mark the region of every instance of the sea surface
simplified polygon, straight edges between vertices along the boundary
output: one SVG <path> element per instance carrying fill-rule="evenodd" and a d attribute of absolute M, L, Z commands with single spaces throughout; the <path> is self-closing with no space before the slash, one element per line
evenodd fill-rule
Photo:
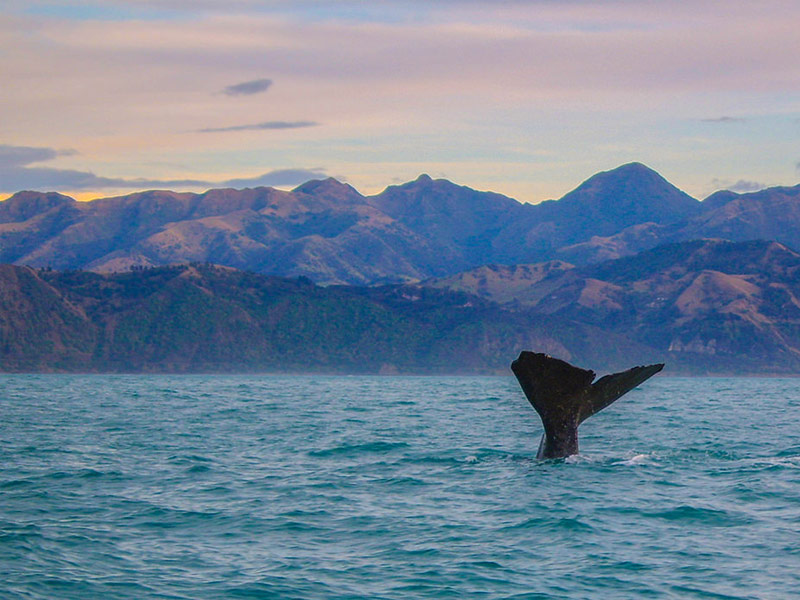
<path fill-rule="evenodd" d="M 0 599 L 414 599 L 421 598 L 490 599 L 656 598 L 783 599 L 800 597 L 800 379 L 692 379 L 656 377 L 581 426 L 581 454 L 565 460 L 535 460 L 542 425 L 512 377 L 127 376 L 7 375 L 0 377 Z"/>

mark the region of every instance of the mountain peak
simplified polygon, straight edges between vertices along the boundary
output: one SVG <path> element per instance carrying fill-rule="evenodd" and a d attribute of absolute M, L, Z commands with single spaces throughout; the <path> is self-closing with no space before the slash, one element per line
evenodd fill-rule
<path fill-rule="evenodd" d="M 653 174 L 660 176 L 655 170 L 640 162 L 635 161 L 623 164 L 616 168 L 605 172 L 607 173 L 646 173 Z"/>
<path fill-rule="evenodd" d="M 585 186 L 594 185 L 601 183 L 630 181 L 634 182 L 638 185 L 646 184 L 667 186 L 674 188 L 663 176 L 653 169 L 639 162 L 631 162 L 610 170 L 597 173 L 582 183 L 576 190 L 577 191 Z"/>
<path fill-rule="evenodd" d="M 341 193 L 345 191 L 350 192 L 357 192 L 353 187 L 348 184 L 341 182 L 332 176 L 327 178 L 310 180 L 296 187 L 292 191 L 296 193 L 304 193 L 317 194 L 323 192 L 327 192 L 336 191 Z"/>
<path fill-rule="evenodd" d="M 438 190 L 443 190 L 451 188 L 461 188 L 463 187 L 446 179 L 434 179 L 429 175 L 424 173 L 419 175 L 416 179 L 400 184 L 387 187 L 383 194 L 387 193 L 391 190 L 407 190 L 416 192 L 420 191 L 429 192 L 434 192 Z"/>
<path fill-rule="evenodd" d="M 0 222 L 21 222 L 60 206 L 72 204 L 76 202 L 73 198 L 59 193 L 53 192 L 21 191 L 0 203 Z"/>
<path fill-rule="evenodd" d="M 334 201 L 338 204 L 345 204 L 362 203 L 365 199 L 355 188 L 332 177 L 319 180 L 311 180 L 293 189 L 291 193 L 312 198 L 316 201 L 323 200 L 327 202 Z"/>
<path fill-rule="evenodd" d="M 609 171 L 597 173 L 548 208 L 564 217 L 576 219 L 592 229 L 594 235 L 609 235 L 635 224 L 649 222 L 664 224 L 679 222 L 698 214 L 701 210 L 700 202 L 674 186 L 654 170 L 641 163 L 632 162 Z"/>
<path fill-rule="evenodd" d="M 706 211 L 714 210 L 740 197 L 740 194 L 729 190 L 720 190 L 715 192 L 702 201 L 702 208 Z"/>
<path fill-rule="evenodd" d="M 44 203 L 54 205 L 75 202 L 73 198 L 57 192 L 43 192 L 28 190 L 16 192 L 4 202 L 19 203 Z"/>

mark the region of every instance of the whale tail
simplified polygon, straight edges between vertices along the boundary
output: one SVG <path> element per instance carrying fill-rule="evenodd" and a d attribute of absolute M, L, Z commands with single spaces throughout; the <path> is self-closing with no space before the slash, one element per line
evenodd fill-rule
<path fill-rule="evenodd" d="M 593 383 L 596 374 L 592 371 L 579 368 L 545 354 L 523 351 L 511 366 L 528 400 L 541 417 L 545 432 L 539 448 L 538 458 L 552 458 L 569 456 L 578 452 L 578 426 L 589 417 L 610 405 L 617 399 L 663 369 L 664 364 L 633 367 L 629 370 L 605 376 Z"/>

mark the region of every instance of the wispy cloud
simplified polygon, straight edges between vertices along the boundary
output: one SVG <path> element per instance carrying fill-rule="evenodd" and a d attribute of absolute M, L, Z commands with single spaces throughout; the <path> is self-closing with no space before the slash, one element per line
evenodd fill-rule
<path fill-rule="evenodd" d="M 795 165 L 795 170 L 798 172 L 800 172 L 800 161 L 798 161 Z"/>
<path fill-rule="evenodd" d="M 714 179 L 712 183 L 718 189 L 723 189 L 739 193 L 755 192 L 771 186 L 766 183 L 748 180 L 740 179 L 734 182 L 724 179 Z"/>
<path fill-rule="evenodd" d="M 716 123 L 725 124 L 738 123 L 742 123 L 748 120 L 744 118 L 725 116 L 720 116 L 722 117 L 708 118 L 701 119 L 702 122 L 709 123 Z"/>
<path fill-rule="evenodd" d="M 230 96 L 252 95 L 264 92 L 273 84 L 272 80 L 264 78 L 262 79 L 252 80 L 225 87 L 222 91 L 223 94 Z"/>
<path fill-rule="evenodd" d="M 112 178 L 99 176 L 89 171 L 84 171 L 43 166 L 30 166 L 35 164 L 52 160 L 60 156 L 75 155 L 75 151 L 66 151 L 43 147 L 0 145 L 0 191 L 13 192 L 23 189 L 58 189 L 73 190 L 111 188 L 127 188 L 158 187 L 164 185 L 187 186 L 202 186 L 205 182 L 194 180 L 159 180 Z"/>
<path fill-rule="evenodd" d="M 303 169 L 277 169 L 249 178 L 241 178 L 216 181 L 193 179 L 159 179 L 103 177 L 87 171 L 30 165 L 54 159 L 60 156 L 75 154 L 75 151 L 61 151 L 50 148 L 0 145 L 0 192 L 15 192 L 25 189 L 72 191 L 106 189 L 131 189 L 196 187 L 234 187 L 281 186 L 296 185 L 312 179 L 325 177 L 325 170 L 321 168 Z"/>
<path fill-rule="evenodd" d="M 186 13 L 144 20 L 123 15 L 111 23 L 63 9 L 65 16 L 30 13 L 26 7 L 77 4 L 52 0 L 9 0 L 21 10 L 0 12 L 0 52 L 5 58 L 0 113 L 16 116 L 3 124 L 4 140 L 53 147 L 74 145 L 103 163 L 82 162 L 80 167 L 100 173 L 154 173 L 143 161 L 180 162 L 197 166 L 198 177 L 211 178 L 203 169 L 234 174 L 260 156 L 271 165 L 336 164 L 358 187 L 375 189 L 393 175 L 403 180 L 442 165 L 464 184 L 537 199 L 563 195 L 575 178 L 632 159 L 656 164 L 683 186 L 706 186 L 711 172 L 738 178 L 721 165 L 751 163 L 753 180 L 778 181 L 787 175 L 776 170 L 793 148 L 790 127 L 736 125 L 738 115 L 794 115 L 792 102 L 800 91 L 800 39 L 796 30 L 800 7 L 796 0 L 735 1 L 723 16 L 715 0 L 645 2 L 572 0 L 443 0 L 439 3 L 394 0 L 366 3 L 359 0 L 230 0 L 116 0 L 89 5 L 166 7 Z M 299 144 L 294 134 L 245 134 L 265 119 L 307 118 L 323 123 L 313 144 Z M 705 130 L 734 130 L 747 138 L 741 145 L 717 144 L 713 152 L 699 153 L 683 127 L 664 127 L 665 123 L 688 123 Z M 608 142 L 631 151 L 588 151 Z M 545 150 L 551 155 L 532 164 L 528 157 Z"/>
<path fill-rule="evenodd" d="M 20 166 L 52 160 L 60 156 L 68 156 L 78 154 L 75 150 L 70 149 L 62 150 L 57 150 L 52 148 L 5 145 L 0 145 L 0 169 L 7 167 Z"/>
<path fill-rule="evenodd" d="M 257 130 L 278 130 L 304 128 L 317 126 L 319 123 L 312 121 L 269 121 L 259 123 L 221 127 L 205 128 L 196 131 L 200 133 L 210 133 Z"/>
<path fill-rule="evenodd" d="M 243 178 L 227 180 L 218 184 L 225 187 L 242 188 L 247 187 L 270 186 L 283 186 L 294 185 L 305 182 L 312 179 L 319 179 L 327 176 L 324 169 L 320 168 L 313 168 L 311 169 L 282 169 L 274 170 L 252 178 Z"/>

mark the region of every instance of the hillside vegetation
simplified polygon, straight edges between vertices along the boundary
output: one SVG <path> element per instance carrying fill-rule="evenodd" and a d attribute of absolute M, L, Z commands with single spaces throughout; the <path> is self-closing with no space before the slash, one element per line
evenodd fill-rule
<path fill-rule="evenodd" d="M 630 257 L 578 268 L 564 263 L 480 268 L 455 277 L 379 287 L 317 286 L 308 280 L 272 277 L 206 264 L 161 267 L 116 274 L 44 271 L 6 265 L 0 267 L 0 363 L 5 371 L 202 372 L 503 373 L 521 349 L 535 349 L 602 370 L 664 360 L 672 373 L 800 373 L 800 255 L 775 241 L 737 243 L 707 240 L 664 246 Z"/>

